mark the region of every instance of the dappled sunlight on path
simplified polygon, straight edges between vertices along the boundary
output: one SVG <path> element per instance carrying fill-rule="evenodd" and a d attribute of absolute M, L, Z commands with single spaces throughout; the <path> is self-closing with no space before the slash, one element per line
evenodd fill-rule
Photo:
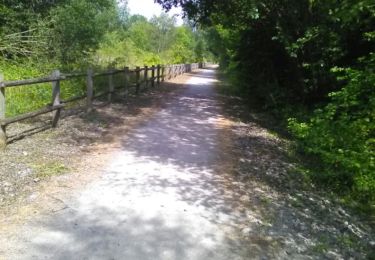
<path fill-rule="evenodd" d="M 123 140 L 121 152 L 114 154 L 110 164 L 104 171 L 101 179 L 91 184 L 71 201 L 64 201 L 66 208 L 47 218 L 36 220 L 24 227 L 22 238 L 12 252 L 12 257 L 23 259 L 43 258 L 64 259 L 247 259 L 249 255 L 245 245 L 238 241 L 233 231 L 241 222 L 245 222 L 247 217 L 246 211 L 237 209 L 237 203 L 242 192 L 226 190 L 226 179 L 215 171 L 220 161 L 219 151 L 220 143 L 219 137 L 220 105 L 216 100 L 213 85 L 216 80 L 213 70 L 203 70 L 199 73 L 195 74 L 177 97 L 169 101 L 159 113 L 145 124 L 133 132 L 130 137 Z"/>

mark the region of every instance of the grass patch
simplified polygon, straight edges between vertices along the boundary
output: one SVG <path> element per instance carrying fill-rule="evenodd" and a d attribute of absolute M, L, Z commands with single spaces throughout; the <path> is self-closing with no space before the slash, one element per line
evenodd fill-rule
<path fill-rule="evenodd" d="M 32 165 L 31 166 L 33 170 L 36 174 L 36 177 L 41 178 L 47 178 L 52 176 L 59 175 L 63 174 L 69 171 L 69 168 L 62 163 L 57 161 L 48 161 L 46 162 L 36 163 Z"/>

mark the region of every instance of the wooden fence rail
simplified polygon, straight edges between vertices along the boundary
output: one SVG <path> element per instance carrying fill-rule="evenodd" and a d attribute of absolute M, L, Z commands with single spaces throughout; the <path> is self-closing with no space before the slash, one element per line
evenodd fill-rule
<path fill-rule="evenodd" d="M 81 100 L 86 98 L 86 108 L 89 113 L 93 108 L 93 100 L 104 95 L 108 95 L 108 101 L 111 102 L 116 91 L 121 90 L 125 90 L 125 96 L 129 93 L 129 88 L 134 88 L 137 96 L 140 93 L 142 85 L 146 89 L 148 86 L 155 87 L 155 82 L 158 87 L 161 82 L 175 77 L 184 73 L 193 71 L 199 68 L 202 68 L 206 65 L 203 63 L 195 63 L 191 64 L 182 64 L 164 65 L 137 67 L 133 69 L 126 67 L 123 69 L 117 69 L 111 68 L 105 71 L 95 71 L 89 68 L 86 73 L 62 73 L 56 69 L 50 76 L 38 78 L 10 81 L 5 81 L 3 75 L 0 73 L 0 149 L 5 148 L 7 143 L 6 127 L 11 124 L 38 116 L 44 114 L 52 112 L 52 127 L 56 127 L 58 123 L 61 111 L 67 103 Z M 45 107 L 38 110 L 9 118 L 6 117 L 6 89 L 12 87 L 28 86 L 41 83 L 51 83 L 52 91 L 52 96 L 51 103 Z M 86 95 L 77 96 L 64 100 L 61 99 L 61 90 L 60 85 L 61 81 L 77 78 L 83 78 L 86 77 Z M 96 77 L 103 77 L 107 77 L 108 83 L 108 91 L 100 94 L 94 93 L 94 82 Z M 115 88 L 114 81 L 114 75 L 123 74 L 125 79 L 121 88 Z M 135 81 L 131 82 L 131 75 L 134 75 Z"/>

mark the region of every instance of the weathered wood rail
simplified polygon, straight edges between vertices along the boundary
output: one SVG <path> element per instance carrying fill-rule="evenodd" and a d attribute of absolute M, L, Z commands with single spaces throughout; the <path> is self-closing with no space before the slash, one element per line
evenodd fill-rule
<path fill-rule="evenodd" d="M 193 71 L 206 65 L 203 63 L 195 63 L 191 64 L 180 64 L 137 67 L 133 69 L 126 67 L 122 69 L 111 69 L 104 71 L 96 71 L 89 69 L 84 73 L 62 73 L 58 70 L 53 71 L 51 75 L 45 77 L 21 80 L 9 81 L 5 81 L 3 75 L 0 73 L 0 149 L 6 148 L 7 142 L 7 136 L 6 129 L 8 125 L 44 114 L 52 112 L 52 127 L 56 127 L 58 123 L 61 111 L 65 106 L 65 104 L 81 100 L 86 99 L 86 109 L 89 113 L 93 108 L 93 100 L 107 95 L 109 103 L 113 99 L 115 92 L 123 90 L 127 93 L 133 88 L 137 96 L 140 92 L 142 87 L 146 88 L 149 86 L 154 87 L 164 81 L 178 76 L 184 73 Z M 42 83 L 51 83 L 52 91 L 52 96 L 51 103 L 38 110 L 7 118 L 6 115 L 6 88 L 26 86 Z M 74 78 L 82 78 L 86 76 L 86 94 L 69 98 L 70 99 L 61 100 L 61 93 L 60 82 Z M 94 81 L 96 77 L 103 77 L 107 77 L 108 83 L 108 90 L 98 94 L 94 92 Z M 123 74 L 125 79 L 120 88 L 115 88 L 113 77 L 117 74 Z"/>

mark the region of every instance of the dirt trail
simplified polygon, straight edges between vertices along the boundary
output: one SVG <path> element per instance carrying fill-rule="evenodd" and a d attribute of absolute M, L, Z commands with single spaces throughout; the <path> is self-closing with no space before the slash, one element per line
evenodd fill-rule
<path fill-rule="evenodd" d="M 299 210 L 291 208 L 285 195 L 262 180 L 249 180 L 233 173 L 238 167 L 251 160 L 244 155 L 238 157 L 232 152 L 235 146 L 242 146 L 233 137 L 237 131 L 241 136 L 241 131 L 251 131 L 253 141 L 245 143 L 254 165 L 248 164 L 246 170 L 257 171 L 253 176 L 272 175 L 278 179 L 277 170 L 284 173 L 292 166 L 280 157 L 267 157 L 270 161 L 257 154 L 262 151 L 258 139 L 270 146 L 278 140 L 258 126 L 225 120 L 222 104 L 215 91 L 216 74 L 213 69 L 205 69 L 192 76 L 181 92 L 172 99 L 146 123 L 140 126 L 127 137 L 119 141 L 120 149 L 113 153 L 107 165 L 102 169 L 99 177 L 84 188 L 68 196 L 59 196 L 60 209 L 36 217 L 21 226 L 13 233 L 0 238 L 0 255 L 5 259 L 177 259 L 312 259 L 318 257 L 339 259 L 347 255 L 338 249 L 327 250 L 319 248 L 320 233 L 312 233 L 308 224 L 300 228 L 300 221 L 312 224 L 315 220 L 301 218 Z M 334 232 L 336 227 L 327 226 L 329 232 Z M 354 257 L 362 256 L 361 252 L 354 252 Z M 256 167 L 260 162 L 265 168 Z"/>
<path fill-rule="evenodd" d="M 6 259 L 177 259 L 240 259 L 248 253 L 242 250 L 239 242 L 232 239 L 230 230 L 243 215 L 232 212 L 231 205 L 226 205 L 224 194 L 215 183 L 222 181 L 221 177 L 215 174 L 219 144 L 218 135 L 219 106 L 215 100 L 213 86 L 215 79 L 214 70 L 206 70 L 191 78 L 186 88 L 179 96 L 172 100 L 146 124 L 140 127 L 122 143 L 122 151 L 114 154 L 108 166 L 103 169 L 100 180 L 95 181 L 67 201 L 63 201 L 64 207 L 53 214 L 40 216 L 21 227 L 16 236 L 3 245 Z"/>

